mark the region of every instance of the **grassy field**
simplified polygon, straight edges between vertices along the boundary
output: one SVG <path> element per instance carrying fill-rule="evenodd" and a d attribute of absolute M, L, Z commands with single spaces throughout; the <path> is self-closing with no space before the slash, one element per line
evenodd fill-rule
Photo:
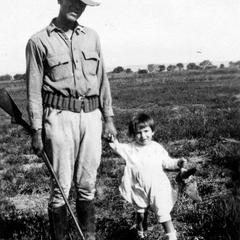
<path fill-rule="evenodd" d="M 240 72 L 227 70 L 211 72 L 189 72 L 140 75 L 134 74 L 128 75 L 111 75 L 111 83 L 116 125 L 120 141 L 128 141 L 126 131 L 128 122 L 134 113 L 142 111 L 149 113 L 154 117 L 157 125 L 155 139 L 164 144 L 172 156 L 179 157 L 187 157 L 191 166 L 196 166 L 198 170 L 196 177 L 202 202 L 195 203 L 186 196 L 182 196 L 176 204 L 172 212 L 173 221 L 179 234 L 179 240 L 240 240 L 240 193 L 239 189 L 240 177 L 240 120 L 239 104 L 240 98 Z M 49 224 L 46 210 L 49 191 L 49 176 L 46 169 L 41 160 L 32 154 L 30 147 L 30 137 L 18 126 L 11 124 L 10 119 L 4 112 L 0 110 L 0 219 L 0 239 L 48 239 Z M 124 167 L 124 162 L 110 150 L 104 141 L 103 146 L 102 161 L 98 173 L 96 201 L 97 219 L 97 232 L 98 240 L 115 240 L 132 239 L 130 228 L 134 223 L 134 209 L 120 197 L 118 189 Z M 26 117 L 26 95 L 25 88 L 20 86 L 5 85 Z M 148 240 L 163 239 L 163 231 L 157 223 L 152 211 L 149 218 L 149 224 L 153 229 L 147 232 Z M 72 239 L 77 239 L 72 222 L 69 218 L 69 231 Z M 69 197 L 74 210 L 74 188 Z M 173 181 L 176 173 L 169 173 L 169 178 Z"/>

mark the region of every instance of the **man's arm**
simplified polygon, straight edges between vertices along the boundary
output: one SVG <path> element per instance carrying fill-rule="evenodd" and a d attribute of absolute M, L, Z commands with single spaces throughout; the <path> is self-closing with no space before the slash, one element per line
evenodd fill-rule
<path fill-rule="evenodd" d="M 113 135 L 114 136 L 118 135 L 117 134 L 117 133 L 114 123 L 112 115 L 110 118 L 110 116 L 108 117 L 104 117 L 104 127 L 103 136 L 104 138 L 108 138 L 109 134 Z"/>
<path fill-rule="evenodd" d="M 34 151 L 39 155 L 43 149 L 42 134 L 42 117 L 43 113 L 42 98 L 42 94 L 43 72 L 43 67 L 42 54 L 40 50 L 36 46 L 35 42 L 30 39 L 27 44 L 26 49 L 26 68 L 27 90 L 27 106 L 30 124 L 34 132 L 32 136 L 32 146 Z"/>
<path fill-rule="evenodd" d="M 97 38 L 97 50 L 99 55 L 100 61 L 99 59 L 99 64 L 97 72 L 97 76 L 100 81 L 100 105 L 104 120 L 105 126 L 104 125 L 103 137 L 107 138 L 109 134 L 116 136 L 117 132 L 114 124 L 113 117 L 114 116 L 112 106 L 112 100 L 110 86 L 105 67 L 99 38 Z"/>

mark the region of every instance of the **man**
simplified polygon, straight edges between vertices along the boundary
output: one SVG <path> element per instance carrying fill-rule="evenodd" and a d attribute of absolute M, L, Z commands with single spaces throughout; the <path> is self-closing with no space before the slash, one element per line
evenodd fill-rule
<path fill-rule="evenodd" d="M 26 49 L 28 111 L 31 125 L 35 132 L 32 137 L 32 147 L 37 154 L 41 153 L 44 148 L 52 164 L 64 192 L 68 197 L 73 178 L 77 193 L 76 207 L 78 219 L 86 240 L 95 240 L 94 198 L 97 169 L 100 163 L 101 153 L 102 117 L 105 123 L 103 135 L 111 134 L 116 135 L 116 130 L 113 123 L 113 116 L 111 95 L 109 83 L 105 70 L 99 39 L 95 31 L 79 25 L 77 21 L 87 6 L 96 6 L 100 4 L 91 0 L 58 0 L 60 7 L 58 17 L 52 20 L 49 26 L 32 36 L 28 42 Z M 65 203 L 56 184 L 52 181 L 51 194 L 49 204 L 49 215 L 52 239 L 64 239 L 66 230 L 67 216 Z"/>

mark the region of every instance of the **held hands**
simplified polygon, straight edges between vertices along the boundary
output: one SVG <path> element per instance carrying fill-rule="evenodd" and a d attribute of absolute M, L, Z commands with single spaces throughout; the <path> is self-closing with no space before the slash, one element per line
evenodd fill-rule
<path fill-rule="evenodd" d="M 32 146 L 33 150 L 36 155 L 40 156 L 43 150 L 42 132 L 42 129 L 39 129 L 35 131 L 32 136 Z"/>
<path fill-rule="evenodd" d="M 110 134 L 109 133 L 106 139 L 109 143 L 114 143 L 115 139 L 116 140 L 115 136 L 114 136 Z"/>
<path fill-rule="evenodd" d="M 117 133 L 116 129 L 114 125 L 113 118 L 111 117 L 106 117 L 105 120 L 105 124 L 103 134 L 103 138 L 105 138 L 108 142 L 110 138 L 111 139 L 112 136 L 115 140 L 115 138 L 117 134 Z"/>

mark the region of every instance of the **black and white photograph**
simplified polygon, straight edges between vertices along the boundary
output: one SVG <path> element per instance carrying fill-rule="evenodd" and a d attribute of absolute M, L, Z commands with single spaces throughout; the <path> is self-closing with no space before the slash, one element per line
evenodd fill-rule
<path fill-rule="evenodd" d="M 3 0 L 0 11 L 0 240 L 240 240 L 240 0 L 27 0 Z"/>

